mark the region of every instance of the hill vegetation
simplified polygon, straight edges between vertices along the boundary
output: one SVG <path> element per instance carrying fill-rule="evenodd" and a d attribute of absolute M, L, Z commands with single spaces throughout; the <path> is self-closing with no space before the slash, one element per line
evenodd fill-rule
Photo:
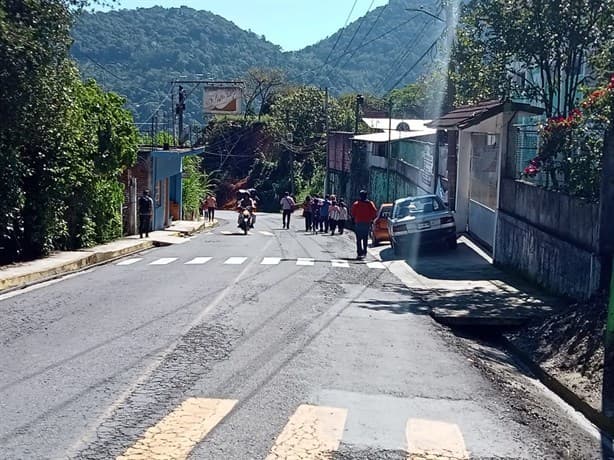
<path fill-rule="evenodd" d="M 152 113 L 159 107 L 161 124 L 170 119 L 171 100 L 159 105 L 169 93 L 170 81 L 183 76 L 219 80 L 244 79 L 248 70 L 255 67 L 280 69 L 291 83 L 327 87 L 332 95 L 361 92 L 381 95 L 415 80 L 430 62 L 428 57 L 418 60 L 440 32 L 442 24 L 430 15 L 406 10 L 421 8 L 417 0 L 391 0 L 389 4 L 375 9 L 329 37 L 300 51 L 283 52 L 280 47 L 253 33 L 241 29 L 228 20 L 207 11 L 199 11 L 185 7 L 168 9 L 160 7 L 82 14 L 73 29 L 74 42 L 72 52 L 84 77 L 92 77 L 106 89 L 114 91 L 127 98 L 129 108 L 134 112 L 137 122 L 148 122 Z M 189 96 L 187 103 L 188 121 L 202 122 L 200 91 Z"/>

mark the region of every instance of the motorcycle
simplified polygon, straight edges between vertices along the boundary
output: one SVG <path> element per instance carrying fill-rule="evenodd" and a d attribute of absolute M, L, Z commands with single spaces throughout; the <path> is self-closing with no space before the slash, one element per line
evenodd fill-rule
<path fill-rule="evenodd" d="M 249 230 L 252 226 L 252 215 L 249 209 L 241 209 L 240 212 L 239 222 L 239 226 L 243 231 L 245 235 L 247 235 Z"/>

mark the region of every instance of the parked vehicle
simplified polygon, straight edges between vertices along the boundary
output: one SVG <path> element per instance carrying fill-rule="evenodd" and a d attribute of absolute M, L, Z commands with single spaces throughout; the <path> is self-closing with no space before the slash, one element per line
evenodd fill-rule
<path fill-rule="evenodd" d="M 383 203 L 379 208 L 377 216 L 373 224 L 371 231 L 371 235 L 372 245 L 375 246 L 379 245 L 383 241 L 390 241 L 388 226 L 388 220 L 390 217 L 393 207 L 393 203 Z"/>
<path fill-rule="evenodd" d="M 390 235 L 390 241 L 396 255 L 404 252 L 404 248 L 409 245 L 420 245 L 427 244 L 444 245 L 451 249 L 455 249 L 457 245 L 456 225 L 453 212 L 449 210 L 437 195 L 426 195 L 420 196 L 403 198 L 395 201 L 391 217 L 388 221 L 388 228 Z"/>

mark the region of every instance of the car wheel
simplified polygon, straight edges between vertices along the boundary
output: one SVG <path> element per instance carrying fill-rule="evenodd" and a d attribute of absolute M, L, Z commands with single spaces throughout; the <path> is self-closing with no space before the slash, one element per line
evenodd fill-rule
<path fill-rule="evenodd" d="M 453 250 L 457 249 L 457 247 L 458 245 L 456 236 L 449 238 L 448 242 L 447 240 L 447 245 L 449 249 Z"/>

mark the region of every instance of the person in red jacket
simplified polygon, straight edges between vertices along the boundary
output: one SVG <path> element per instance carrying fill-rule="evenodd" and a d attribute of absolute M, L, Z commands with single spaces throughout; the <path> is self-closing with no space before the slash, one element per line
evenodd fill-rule
<path fill-rule="evenodd" d="M 354 220 L 356 237 L 357 253 L 357 259 L 359 260 L 365 257 L 367 253 L 368 236 L 372 223 L 377 215 L 377 210 L 373 202 L 367 199 L 367 192 L 364 190 L 360 190 L 360 199 L 354 202 L 351 208 L 351 214 Z"/>

